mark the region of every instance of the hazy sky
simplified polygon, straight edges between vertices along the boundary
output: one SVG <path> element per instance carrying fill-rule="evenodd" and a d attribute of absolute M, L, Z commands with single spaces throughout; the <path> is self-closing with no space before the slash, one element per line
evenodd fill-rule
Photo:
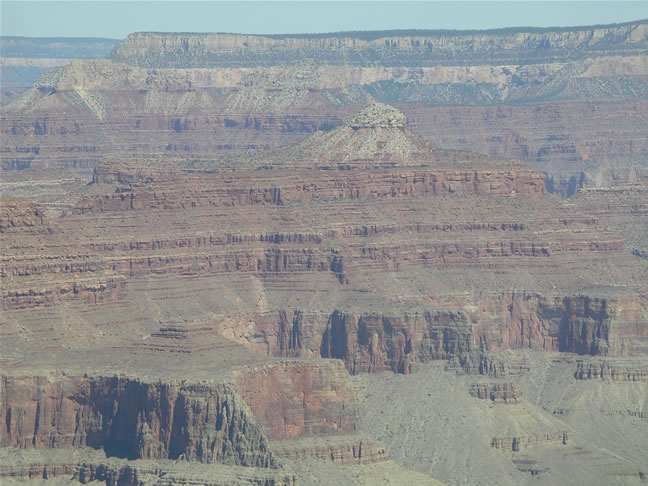
<path fill-rule="evenodd" d="M 332 32 L 344 30 L 414 29 L 483 29 L 514 26 L 568 26 L 613 23 L 648 18 L 648 1 L 613 2 L 605 1 L 528 1 L 506 2 L 482 1 L 367 1 L 363 2 L 345 1 L 326 2 L 314 1 L 281 2 L 269 1 L 115 1 L 10 1 L 0 0 L 2 35 L 37 36 L 85 36 L 121 38 L 134 31 L 173 31 L 196 32 L 287 33 Z"/>

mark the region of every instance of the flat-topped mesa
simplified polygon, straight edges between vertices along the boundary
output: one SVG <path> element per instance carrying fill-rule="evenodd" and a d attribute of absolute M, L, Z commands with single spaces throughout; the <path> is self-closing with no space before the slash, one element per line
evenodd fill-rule
<path fill-rule="evenodd" d="M 406 128 L 406 116 L 395 107 L 381 103 L 374 103 L 361 111 L 344 124 L 328 132 L 318 132 L 295 145 L 258 154 L 241 161 L 236 165 L 246 164 L 265 169 L 273 169 L 365 170 L 380 170 L 400 167 L 421 168 L 428 172 L 440 169 L 449 170 L 462 180 L 473 180 L 479 171 L 487 171 L 489 176 L 497 172 L 507 171 L 509 176 L 515 177 L 533 171 L 540 181 L 543 175 L 529 167 L 525 167 L 516 160 L 492 157 L 480 154 L 442 150 L 432 146 Z"/>
<path fill-rule="evenodd" d="M 256 159 L 262 167 L 284 168 L 350 169 L 366 169 L 389 168 L 399 166 L 416 166 L 427 165 L 435 159 L 428 144 L 405 128 L 406 118 L 404 114 L 394 107 L 383 103 L 375 103 L 356 114 L 350 121 L 329 132 L 318 132 L 294 146 L 262 154 Z"/>
<path fill-rule="evenodd" d="M 420 30 L 403 30 L 306 34 L 253 35 L 225 33 L 196 33 L 142 32 L 132 33 L 122 42 L 114 47 L 111 55 L 112 59 L 147 67 L 193 67 L 268 66 L 298 61 L 306 57 L 314 57 L 330 65 L 361 66 L 380 64 L 390 66 L 426 65 L 431 66 L 466 60 L 486 59 L 485 65 L 500 61 L 518 65 L 522 60 L 560 60 L 588 55 L 603 55 L 617 49 L 639 54 L 645 52 L 647 27 L 645 19 L 629 23 L 565 28 L 514 28 L 478 31 Z"/>

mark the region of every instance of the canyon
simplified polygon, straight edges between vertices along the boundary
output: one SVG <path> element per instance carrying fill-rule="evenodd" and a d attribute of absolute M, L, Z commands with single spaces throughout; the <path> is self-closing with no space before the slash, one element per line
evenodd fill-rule
<path fill-rule="evenodd" d="M 471 32 L 393 32 L 308 36 L 136 33 L 114 47 L 109 59 L 76 60 L 46 72 L 32 87 L 2 107 L 2 193 L 0 197 L 1 294 L 0 475 L 3 482 L 220 485 L 431 484 L 579 484 L 642 484 L 648 476 L 648 301 L 646 128 L 647 24 L 643 21 L 611 26 Z"/>
<path fill-rule="evenodd" d="M 250 35 L 135 33 L 116 45 L 108 58 L 80 60 L 45 72 L 32 88 L 11 100 L 0 112 L 3 141 L 3 177 L 32 191 L 20 170 L 30 169 L 29 182 L 57 179 L 88 181 L 97 162 L 108 154 L 208 157 L 215 153 L 274 148 L 293 144 L 318 130 L 331 130 L 369 103 L 377 101 L 396 105 L 407 117 L 408 127 L 433 145 L 450 150 L 466 150 L 519 159 L 547 173 L 548 189 L 567 197 L 584 185 L 600 186 L 645 181 L 648 152 L 645 141 L 648 64 L 646 60 L 648 23 L 640 21 L 607 26 L 566 29 L 515 29 L 478 32 L 395 31 L 279 37 Z"/>

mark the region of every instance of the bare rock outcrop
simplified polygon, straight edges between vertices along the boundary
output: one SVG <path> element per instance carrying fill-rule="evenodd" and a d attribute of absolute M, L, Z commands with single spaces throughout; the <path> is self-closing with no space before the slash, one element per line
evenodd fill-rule
<path fill-rule="evenodd" d="M 55 484 L 86 484 L 90 482 L 100 482 L 110 486 L 140 486 L 152 481 L 159 485 L 191 484 L 201 486 L 230 486 L 234 485 L 249 486 L 295 486 L 298 480 L 295 474 L 285 469 L 266 469 L 210 463 L 210 464 L 173 460 L 129 460 L 106 456 L 103 452 L 88 448 L 68 448 L 31 451 L 12 448 L 2 448 L 0 452 L 2 463 L 0 467 L 0 475 L 6 483 L 46 480 Z"/>
<path fill-rule="evenodd" d="M 47 225 L 47 219 L 46 212 L 42 205 L 25 200 L 0 199 L 0 233 L 11 232 L 46 232 L 53 231 Z"/>
<path fill-rule="evenodd" d="M 630 359 L 610 359 L 591 362 L 578 362 L 574 378 L 581 380 L 599 379 L 604 380 L 637 382 L 642 381 L 648 381 L 648 369 L 644 363 L 640 362 L 634 362 Z"/>
<path fill-rule="evenodd" d="M 475 383 L 471 385 L 469 392 L 470 395 L 476 398 L 490 400 L 497 403 L 516 404 L 520 395 L 520 394 L 516 389 L 514 383 L 507 382 L 505 383 Z"/>
<path fill-rule="evenodd" d="M 273 459 L 262 431 L 250 416 L 244 402 L 225 386 L 184 385 L 173 383 L 145 383 L 140 380 L 106 376 L 93 378 L 77 377 L 63 377 L 53 380 L 43 376 L 17 377 L 4 376 L 3 381 L 3 428 L 0 442 L 1 446 L 45 448 L 82 447 L 103 448 L 107 454 L 130 459 L 177 459 L 181 457 L 200 462 L 214 462 L 262 467 L 272 467 Z"/>
<path fill-rule="evenodd" d="M 349 125 L 352 129 L 371 128 L 405 128 L 406 124 L 406 118 L 404 114 L 395 108 L 389 105 L 379 103 L 371 106 L 367 109 L 357 114 L 350 120 Z"/>
<path fill-rule="evenodd" d="M 539 445 L 546 446 L 555 446 L 566 445 L 570 443 L 571 437 L 569 431 L 559 431 L 557 432 L 549 433 L 538 436 L 527 436 L 515 437 L 493 438 L 491 446 L 506 452 L 519 452 L 530 447 L 534 447 Z"/>
<path fill-rule="evenodd" d="M 294 61 L 304 57 L 319 57 L 331 64 L 343 64 L 363 65 L 374 62 L 390 65 L 405 65 L 425 59 L 425 65 L 436 65 L 458 58 L 475 60 L 489 57 L 490 62 L 517 59 L 557 59 L 573 57 L 574 50 L 580 57 L 592 52 L 598 55 L 622 47 L 638 54 L 646 50 L 646 22 L 633 22 L 624 24 L 566 29 L 503 29 L 479 32 L 443 31 L 428 31 L 424 30 L 308 35 L 268 35 L 206 34 L 134 33 L 113 49 L 112 58 L 144 66 L 169 67 L 200 67 L 251 64 L 270 65 Z M 424 56 L 431 51 L 435 52 L 435 56 Z"/>
<path fill-rule="evenodd" d="M 408 116 L 408 127 L 438 147 L 518 158 L 549 174 L 548 188 L 567 197 L 584 185 L 606 185 L 622 179 L 629 183 L 643 178 L 646 149 L 642 141 L 646 126 L 646 21 L 623 24 L 565 29 L 519 29 L 477 32 L 387 32 L 332 34 L 321 36 L 265 36 L 224 34 L 134 33 L 116 47 L 110 59 L 83 60 L 46 72 L 36 85 L 1 110 L 3 141 L 2 170 L 41 170 L 54 180 L 62 167 L 88 179 L 96 163 L 108 154 L 125 154 L 205 157 L 240 150 L 270 149 L 295 143 L 318 130 L 330 130 L 340 125 L 361 107 L 376 101 L 395 104 Z"/>
<path fill-rule="evenodd" d="M 146 461 L 161 461 L 158 470 L 169 466 L 167 461 L 213 464 L 232 468 L 242 466 L 253 476 L 268 478 L 281 472 L 281 458 L 319 457 L 340 464 L 365 464 L 387 460 L 384 448 L 364 433 L 356 396 L 342 362 L 331 360 L 277 361 L 246 353 L 242 347 L 209 333 L 209 328 L 189 327 L 182 336 L 167 329 L 152 337 L 150 343 L 135 342 L 127 348 L 95 349 L 93 366 L 106 366 L 104 373 L 79 374 L 75 367 L 82 364 L 85 358 L 76 363 L 66 362 L 67 372 L 28 374 L 14 366 L 7 368 L 1 382 L 3 427 L 0 431 L 0 446 L 25 451 L 26 457 L 35 450 L 103 451 L 113 464 L 120 458 L 135 461 L 133 470 L 141 474 L 146 470 Z M 45 465 L 35 471 L 10 473 L 21 476 L 76 474 L 83 481 L 106 476 L 103 465 L 89 461 L 85 470 L 75 462 Z M 34 364 L 42 369 L 50 365 L 37 360 Z M 124 365 L 117 356 L 132 356 Z M 118 476 L 124 472 L 118 467 L 112 474 Z M 186 378 L 186 369 L 192 370 L 191 379 Z M 112 374 L 116 368 L 127 373 Z"/>
<path fill-rule="evenodd" d="M 137 467 L 99 472 L 103 462 L 61 462 L 60 470 L 86 480 L 111 477 L 126 482 L 149 472 L 140 461 L 176 461 L 248 468 L 269 484 L 282 474 L 281 462 L 319 458 L 343 466 L 385 461 L 386 450 L 366 433 L 348 373 L 392 371 L 406 374 L 431 360 L 449 360 L 447 368 L 494 377 L 476 385 L 465 399 L 501 413 L 495 402 L 518 403 L 518 390 L 494 379 L 538 372 L 519 350 L 578 354 L 583 363 L 576 376 L 643 382 L 641 366 L 612 360 L 639 357 L 648 351 L 646 268 L 638 251 L 641 234 L 631 241 L 608 223 L 622 216 L 625 228 L 644 217 L 643 192 L 620 184 L 634 169 L 610 173 L 616 191 L 583 192 L 567 203 L 548 195 L 552 180 L 536 169 L 500 155 L 513 152 L 525 161 L 577 160 L 584 152 L 574 141 L 555 137 L 554 124 L 539 149 L 514 132 L 484 141 L 491 156 L 448 150 L 448 134 L 433 127 L 466 126 L 464 145 L 482 125 L 518 123 L 520 116 L 538 112 L 525 133 L 534 133 L 538 119 L 559 124 L 568 111 L 606 119 L 622 102 L 589 112 L 582 103 L 438 108 L 373 104 L 351 117 L 368 99 L 357 85 L 374 84 L 371 89 L 401 88 L 421 76 L 427 86 L 456 85 L 484 76 L 485 83 L 508 76 L 501 68 L 459 74 L 458 69 L 330 71 L 312 62 L 255 73 L 244 67 L 228 70 L 160 70 L 106 60 L 77 63 L 51 74 L 3 112 L 3 134 L 10 137 L 2 159 L 19 196 L 36 186 L 46 205 L 12 200 L 0 218 L 3 378 L 0 444 L 23 451 L 101 449 L 114 460 L 134 460 Z M 567 444 L 570 435 L 552 422 L 523 430 L 513 427 L 493 433 L 492 447 L 514 452 L 538 445 Z M 547 66 L 540 92 L 570 93 L 575 73 L 597 78 L 610 62 L 598 60 L 586 66 Z M 65 167 L 93 182 L 61 197 L 51 194 L 47 171 Z M 616 150 L 597 143 L 589 154 L 642 153 L 642 146 L 631 142 Z M 212 154 L 242 148 L 269 148 L 295 141 L 290 147 L 224 157 Z M 39 461 L 32 461 L 20 475 L 38 475 Z M 642 103 L 636 103 L 633 117 L 642 119 Z M 414 134 L 427 131 L 433 146 Z M 48 169 L 37 167 L 55 151 Z M 492 353 L 497 351 L 512 352 L 504 360 Z M 263 107 L 264 113 L 249 113 L 250 106 Z M 324 129 L 300 141 L 304 133 Z M 44 177 L 30 182 L 29 173 Z M 226 142 L 223 134 L 239 134 Z"/>

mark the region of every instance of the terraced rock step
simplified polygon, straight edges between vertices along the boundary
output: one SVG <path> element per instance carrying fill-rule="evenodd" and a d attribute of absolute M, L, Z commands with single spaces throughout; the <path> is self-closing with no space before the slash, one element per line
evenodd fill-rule
<path fill-rule="evenodd" d="M 0 476 L 5 484 L 11 484 L 42 479 L 54 484 L 101 482 L 109 486 L 136 486 L 146 482 L 153 481 L 159 485 L 187 484 L 205 486 L 253 485 L 258 486 L 294 486 L 298 484 L 297 478 L 291 471 L 284 469 L 263 469 L 229 465 L 192 463 L 184 461 L 158 460 L 132 461 L 105 456 L 101 451 L 85 448 L 50 449 L 46 451 L 20 451 L 4 447 L 0 452 L 3 464 L 0 468 Z"/>
<path fill-rule="evenodd" d="M 578 379 L 583 380 L 597 379 L 619 381 L 648 381 L 648 366 L 640 360 L 636 361 L 628 360 L 608 359 L 610 360 L 604 360 L 592 362 L 579 362 L 574 376 Z"/>
<path fill-rule="evenodd" d="M 98 303 L 108 322 L 112 321 L 111 306 L 122 306 L 141 326 L 141 335 L 155 335 L 161 323 L 153 323 L 137 302 L 157 302 L 174 323 L 180 313 L 168 299 L 169 288 L 178 299 L 188 291 L 195 303 L 182 311 L 184 321 L 203 323 L 207 329 L 268 355 L 341 358 L 352 373 L 388 369 L 407 373 L 415 363 L 463 356 L 478 348 L 488 351 L 527 348 L 605 355 L 637 355 L 646 345 L 642 280 L 618 235 L 601 228 L 584 207 L 556 201 L 546 194 L 540 173 L 511 160 L 432 149 L 405 128 L 402 113 L 380 103 L 358 114 L 350 123 L 326 133 L 319 133 L 290 148 L 229 160 L 197 160 L 109 159 L 99 165 L 77 208 L 54 220 L 33 218 L 33 211 L 11 217 L 11 231 L 1 234 L 8 250 L 3 257 L 3 308 L 29 321 L 60 303 Z M 601 280 L 602 268 L 617 280 L 613 287 Z M 213 300 L 213 291 L 227 296 L 232 305 Z M 152 339 L 143 346 L 167 346 Z M 330 169 L 343 163 L 345 170 Z"/>
<path fill-rule="evenodd" d="M 548 446 L 559 445 L 567 445 L 570 441 L 570 435 L 568 431 L 559 431 L 557 432 L 549 433 L 538 436 L 531 436 L 496 438 L 492 439 L 491 446 L 495 448 L 504 451 L 520 452 L 520 451 L 530 447 L 534 447 L 540 445 Z"/>
<path fill-rule="evenodd" d="M 518 399 L 520 395 L 513 383 L 475 383 L 470 386 L 469 394 L 474 397 L 481 399 L 487 399 L 499 403 L 517 403 Z"/>

